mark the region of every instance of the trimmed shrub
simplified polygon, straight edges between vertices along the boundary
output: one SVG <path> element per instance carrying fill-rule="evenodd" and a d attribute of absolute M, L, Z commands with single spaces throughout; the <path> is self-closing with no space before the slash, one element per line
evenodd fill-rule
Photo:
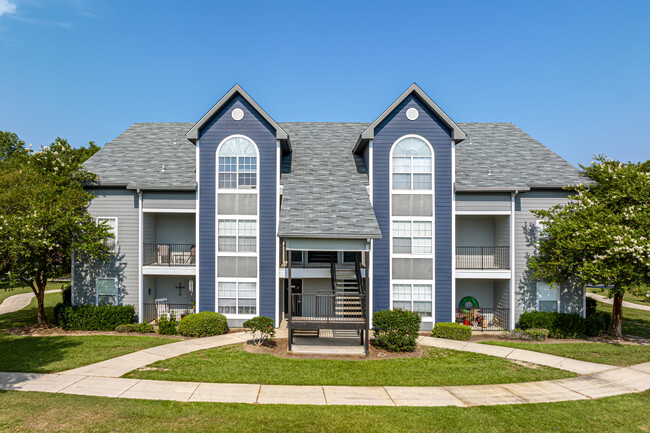
<path fill-rule="evenodd" d="M 521 329 L 541 328 L 548 329 L 550 338 L 566 339 L 569 338 L 580 338 L 585 336 L 585 320 L 582 316 L 575 313 L 570 314 L 566 313 L 549 312 L 529 311 L 521 314 L 519 323 Z"/>
<path fill-rule="evenodd" d="M 165 314 L 158 318 L 158 333 L 162 335 L 177 335 L 177 322 L 173 312 L 169 318 Z"/>
<path fill-rule="evenodd" d="M 450 339 L 455 340 L 470 340 L 472 332 L 470 326 L 452 322 L 441 322 L 435 324 L 432 332 L 432 336 L 438 338 Z"/>
<path fill-rule="evenodd" d="M 62 302 L 67 305 L 72 305 L 72 293 L 71 284 L 68 284 L 62 287 L 62 297 L 63 301 Z"/>
<path fill-rule="evenodd" d="M 228 332 L 228 326 L 226 317 L 220 313 L 204 311 L 197 314 L 191 314 L 186 316 L 181 319 L 178 327 L 178 331 L 181 335 L 189 337 L 201 337 L 225 334 Z"/>
<path fill-rule="evenodd" d="M 511 340 L 538 341 L 545 341 L 549 334 L 549 330 L 541 328 L 536 328 L 524 329 L 517 328 L 511 331 L 501 335 L 501 338 Z"/>
<path fill-rule="evenodd" d="M 116 305 L 88 305 L 74 306 L 63 303 L 58 303 L 54 309 L 54 314 L 55 320 L 60 327 L 65 330 L 86 330 L 113 331 L 117 326 L 129 324 L 133 322 L 135 314 L 135 308 L 131 305 L 118 306 Z"/>
<path fill-rule="evenodd" d="M 143 334 L 146 333 L 154 333 L 155 331 L 153 325 L 148 323 L 130 323 L 132 324 L 120 325 L 115 328 L 115 332 L 138 332 Z"/>
<path fill-rule="evenodd" d="M 373 315 L 373 326 L 375 337 L 375 344 L 377 347 L 396 352 L 406 352 L 414 351 L 416 347 L 416 342 L 420 328 L 421 320 L 421 316 L 417 313 L 406 310 L 399 309 L 379 311 Z"/>
<path fill-rule="evenodd" d="M 597 302 L 595 299 L 587 297 L 586 300 L 586 316 L 588 317 L 593 314 L 596 313 L 597 309 Z"/>
<path fill-rule="evenodd" d="M 611 314 L 603 312 L 596 312 L 589 315 L 585 320 L 585 331 L 587 336 L 597 337 L 605 334 L 610 328 L 612 319 Z"/>
<path fill-rule="evenodd" d="M 272 341 L 275 335 L 274 322 L 272 319 L 264 316 L 258 316 L 244 322 L 243 326 L 245 329 L 253 334 L 254 341 L 256 345 L 260 345 L 267 341 Z M 260 339 L 255 339 L 255 332 L 260 332 Z"/>

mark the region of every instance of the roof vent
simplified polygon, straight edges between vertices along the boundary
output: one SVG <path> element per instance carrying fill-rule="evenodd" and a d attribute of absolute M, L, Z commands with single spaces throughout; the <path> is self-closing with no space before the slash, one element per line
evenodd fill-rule
<path fill-rule="evenodd" d="M 165 173 L 166 169 L 165 171 L 165 164 L 162 164 L 162 166 L 161 173 Z"/>
<path fill-rule="evenodd" d="M 176 145 L 177 143 L 177 141 L 175 137 L 173 140 L 173 145 Z"/>
<path fill-rule="evenodd" d="M 488 176 L 491 176 L 492 175 L 492 171 L 490 170 L 488 170 Z"/>

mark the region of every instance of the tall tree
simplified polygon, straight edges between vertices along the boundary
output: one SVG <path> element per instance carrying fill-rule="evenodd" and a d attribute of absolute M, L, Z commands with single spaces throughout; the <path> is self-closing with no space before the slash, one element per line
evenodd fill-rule
<path fill-rule="evenodd" d="M 6 164 L 10 159 L 19 155 L 24 155 L 28 152 L 25 147 L 25 142 L 19 138 L 17 134 L 7 131 L 0 131 L 0 164 Z"/>
<path fill-rule="evenodd" d="M 22 282 L 31 287 L 38 301 L 38 324 L 47 323 L 44 305 L 44 295 L 48 281 L 68 273 L 73 248 L 83 250 L 88 256 L 98 260 L 106 260 L 110 255 L 104 240 L 111 236 L 105 223 L 99 224 L 88 214 L 87 207 L 93 195 L 83 188 L 83 183 L 96 179 L 95 175 L 84 170 L 80 165 L 78 153 L 65 141 L 58 141 L 36 152 L 29 152 L 22 163 L 12 169 L 0 172 L 0 273 L 9 275 L 11 279 Z"/>
<path fill-rule="evenodd" d="M 626 292 L 647 293 L 650 282 L 650 160 L 643 163 L 622 163 L 599 155 L 590 166 L 581 166 L 584 175 L 596 183 L 587 183 L 566 188 L 575 193 L 568 204 L 558 205 L 547 210 L 537 210 L 532 213 L 545 221 L 545 234 L 539 238 L 539 253 L 530 260 L 529 266 L 536 278 L 554 284 L 577 280 L 586 285 L 601 284 L 609 288 L 609 294 L 613 299 L 612 321 L 610 335 L 622 337 L 622 306 L 623 296 Z"/>

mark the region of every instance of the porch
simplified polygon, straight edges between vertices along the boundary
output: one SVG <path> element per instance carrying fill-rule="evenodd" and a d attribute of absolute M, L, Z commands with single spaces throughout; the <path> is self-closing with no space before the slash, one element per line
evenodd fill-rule
<path fill-rule="evenodd" d="M 143 266 L 167 267 L 196 266 L 196 246 L 195 215 L 186 213 L 157 213 L 149 212 L 144 214 L 143 221 Z"/>
<path fill-rule="evenodd" d="M 510 329 L 510 280 L 477 279 L 456 279 L 456 293 L 455 322 L 471 326 L 473 331 L 500 331 Z"/>
<path fill-rule="evenodd" d="M 196 313 L 195 276 L 171 275 L 143 275 L 143 297 L 142 320 L 147 323 L 156 321 L 163 317 L 180 319 L 186 315 Z"/>
<path fill-rule="evenodd" d="M 313 240 L 309 243 L 288 239 L 282 242 L 280 266 L 286 269 L 286 277 L 282 281 L 281 301 L 287 322 L 288 338 L 288 349 L 292 351 L 297 338 L 310 337 L 321 337 L 326 332 L 332 333 L 346 331 L 351 338 L 347 338 L 344 345 L 363 346 L 364 353 L 368 354 L 369 332 L 369 297 L 367 293 L 367 272 L 368 254 L 366 241 L 344 240 L 337 245 L 342 249 L 337 251 L 329 249 L 337 240 Z M 321 269 L 317 278 L 310 278 L 305 274 L 298 278 L 293 277 L 298 269 Z M 314 342 L 315 347 L 321 345 Z"/>

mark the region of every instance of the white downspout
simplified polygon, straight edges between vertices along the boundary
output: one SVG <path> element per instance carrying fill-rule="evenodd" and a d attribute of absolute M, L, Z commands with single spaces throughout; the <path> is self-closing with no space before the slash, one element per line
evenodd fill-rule
<path fill-rule="evenodd" d="M 141 190 L 137 189 L 139 203 L 138 234 L 138 263 L 139 261 L 138 270 L 138 277 L 139 275 L 138 284 L 139 288 L 138 297 L 138 322 L 142 324 L 144 320 L 143 305 L 143 236 L 143 199 Z"/>
<path fill-rule="evenodd" d="M 509 328 L 514 330 L 515 314 L 515 282 L 516 278 L 515 265 L 515 207 L 516 197 L 518 194 L 518 189 L 511 194 L 510 233 L 510 268 L 511 272 L 510 281 L 510 294 L 509 298 L 510 302 L 510 309 Z"/>

